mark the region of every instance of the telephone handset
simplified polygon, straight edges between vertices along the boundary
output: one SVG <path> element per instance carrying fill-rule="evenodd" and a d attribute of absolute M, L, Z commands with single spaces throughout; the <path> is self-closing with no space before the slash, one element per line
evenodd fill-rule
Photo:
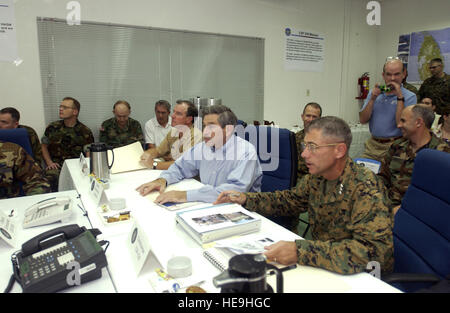
<path fill-rule="evenodd" d="M 23 222 L 23 229 L 27 228 L 43 225 L 49 224 L 67 219 L 71 215 L 72 211 L 72 201 L 70 197 L 54 197 L 47 199 L 43 200 L 36 203 L 30 207 L 25 211 L 25 216 Z"/>
<path fill-rule="evenodd" d="M 12 256 L 14 277 L 22 287 L 23 292 L 54 292 L 78 285 L 102 277 L 102 267 L 108 266 L 105 254 L 101 245 L 97 242 L 96 238 L 101 232 L 97 229 L 88 230 L 84 227 L 80 227 L 76 224 L 72 224 L 54 229 L 46 232 L 29 240 L 22 245 L 22 250 Z M 14 281 L 11 282 L 7 289 L 11 289 Z M 71 261 L 73 266 L 67 266 Z"/>

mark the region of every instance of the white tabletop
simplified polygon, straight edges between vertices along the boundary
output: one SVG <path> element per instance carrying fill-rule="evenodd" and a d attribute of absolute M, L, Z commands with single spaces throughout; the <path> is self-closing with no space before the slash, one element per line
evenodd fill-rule
<path fill-rule="evenodd" d="M 11 210 L 15 210 L 11 218 L 18 222 L 19 227 L 16 232 L 17 240 L 16 247 L 12 247 L 4 241 L 0 239 L 0 262 L 4 268 L 0 273 L 0 285 L 5 289 L 12 274 L 11 255 L 20 249 L 22 244 L 28 240 L 42 233 L 55 228 L 70 224 L 77 224 L 80 226 L 84 226 L 88 229 L 91 228 L 87 219 L 81 210 L 78 205 L 82 205 L 77 197 L 78 193 L 74 190 L 70 191 L 15 198 L 2 200 L 0 202 L 0 209 L 3 213 L 10 214 Z M 55 196 L 69 196 L 75 201 L 72 207 L 72 216 L 64 223 L 57 223 L 25 229 L 21 228 L 25 210 L 32 205 L 42 200 L 50 198 Z M 100 279 L 89 282 L 77 287 L 66 289 L 65 292 L 81 292 L 85 293 L 106 292 L 116 292 L 107 269 L 103 267 L 102 276 Z M 16 282 L 11 292 L 21 292 L 21 286 Z"/>
<path fill-rule="evenodd" d="M 135 190 L 139 185 L 159 177 L 160 171 L 150 170 L 145 170 L 111 175 L 110 186 L 106 193 L 108 197 L 122 197 L 127 200 L 127 209 L 131 210 L 132 220 L 119 224 L 105 225 L 97 212 L 98 208 L 89 194 L 89 178 L 82 175 L 77 159 L 66 160 L 61 173 L 63 177 L 59 180 L 69 182 L 65 185 L 60 186 L 63 190 L 72 184 L 82 196 L 81 199 L 89 215 L 93 225 L 101 229 L 103 233 L 102 238 L 111 242 L 106 254 L 112 279 L 118 292 L 154 292 L 149 279 L 156 268 L 165 268 L 167 261 L 170 257 L 184 255 L 191 259 L 193 266 L 193 280 L 205 280 L 200 286 L 209 292 L 220 292 L 212 283 L 212 278 L 221 272 L 202 256 L 203 248 L 175 223 L 175 213 L 158 206 L 146 198 L 139 195 Z M 284 292 L 399 292 L 398 290 L 367 273 L 363 273 L 352 275 L 341 275 L 317 268 L 298 265 L 296 269 L 284 272 Z M 134 220 L 137 220 L 146 233 L 153 253 L 148 259 L 146 264 L 138 274 L 134 269 L 131 254 L 128 250 L 128 240 Z M 261 216 L 262 222 L 260 234 L 283 240 L 293 240 L 301 237 Z M 187 180 L 180 183 L 181 187 L 190 189 L 197 188 L 202 184 L 194 180 Z M 275 288 L 274 280 L 271 276 L 268 281 Z"/>

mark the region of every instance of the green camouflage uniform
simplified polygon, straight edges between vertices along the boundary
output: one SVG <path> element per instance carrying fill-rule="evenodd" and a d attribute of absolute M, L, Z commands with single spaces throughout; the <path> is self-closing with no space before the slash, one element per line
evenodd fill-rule
<path fill-rule="evenodd" d="M 302 150 L 301 143 L 304 141 L 305 133 L 304 129 L 295 134 L 297 148 L 298 158 L 297 179 L 297 183 L 300 181 L 303 176 L 309 173 L 309 171 L 306 165 L 305 161 L 303 157 L 301 157 Z"/>
<path fill-rule="evenodd" d="M 443 151 L 450 152 L 450 146 L 443 140 L 438 138 L 432 133 L 430 142 L 421 148 L 415 153 L 412 150 L 409 140 L 404 138 L 396 140 L 390 147 L 382 163 L 379 174 L 386 187 L 390 207 L 394 207 L 400 205 L 403 197 L 407 190 L 410 183 L 414 165 L 414 161 L 417 153 L 422 149 L 428 148 Z"/>
<path fill-rule="evenodd" d="M 41 167 L 37 166 L 37 165 L 31 156 L 27 154 L 23 148 L 18 145 L 13 143 L 0 141 L 0 199 L 16 197 L 20 195 L 20 187 L 19 182 L 23 183 L 22 188 L 26 196 L 50 192 L 50 185 L 44 176 Z"/>
<path fill-rule="evenodd" d="M 131 118 L 128 119 L 127 127 L 123 128 L 120 128 L 115 117 L 113 117 L 103 122 L 100 129 L 100 142 L 103 142 L 113 147 L 114 148 L 123 146 L 139 141 L 144 147 L 144 138 L 141 126 L 139 122 Z"/>
<path fill-rule="evenodd" d="M 34 158 L 37 164 L 42 167 L 44 163 L 44 159 L 43 158 L 41 144 L 38 136 L 34 129 L 28 126 L 24 125 L 19 125 L 18 128 L 22 128 L 26 129 L 27 132 L 29 137 L 32 150 L 33 154 L 34 154 Z"/>
<path fill-rule="evenodd" d="M 48 125 L 42 138 L 42 144 L 46 144 L 51 158 L 53 162 L 58 163 L 61 167 L 66 159 L 78 158 L 83 151 L 86 145 L 88 145 L 94 142 L 93 134 L 89 128 L 77 120 L 77 121 L 74 127 L 66 127 L 63 120 L 59 120 Z M 46 176 L 52 187 L 52 191 L 57 191 L 60 169 L 46 171 Z"/>
<path fill-rule="evenodd" d="M 304 159 L 301 155 L 302 151 L 301 143 L 304 142 L 305 130 L 298 131 L 295 135 L 298 156 L 297 179 L 297 184 L 300 182 L 304 175 L 306 175 L 309 173 L 309 169 L 307 167 Z M 302 235 L 308 225 L 309 219 L 307 211 L 300 214 L 299 218 L 302 222 L 298 223 L 298 219 L 293 219 L 290 230 L 296 232 L 300 231 L 300 235 Z M 309 231 L 306 236 L 309 237 Z"/>
<path fill-rule="evenodd" d="M 424 81 L 419 89 L 418 96 L 418 100 L 422 100 L 424 98 L 432 98 L 433 103 L 436 107 L 436 114 L 442 115 L 445 107 L 446 108 L 450 106 L 450 75 L 445 74 L 443 78 L 439 78 L 431 77 Z"/>
<path fill-rule="evenodd" d="M 403 85 L 403 87 L 417 95 L 418 93 L 418 89 L 414 86 L 406 82 L 404 82 Z"/>
<path fill-rule="evenodd" d="M 391 272 L 393 267 L 393 212 L 386 204 L 386 199 L 383 192 L 383 185 L 371 171 L 358 165 L 348 158 L 342 174 L 339 178 L 333 181 L 328 181 L 321 176 L 308 174 L 292 190 L 277 191 L 270 193 L 246 193 L 247 199 L 245 206 L 248 210 L 256 211 L 267 216 L 280 214 L 296 216 L 307 207 L 309 212 L 312 240 L 297 240 L 298 264 L 324 268 L 328 270 L 344 274 L 350 274 L 364 271 L 370 261 L 376 261 L 380 263 L 382 272 Z"/>

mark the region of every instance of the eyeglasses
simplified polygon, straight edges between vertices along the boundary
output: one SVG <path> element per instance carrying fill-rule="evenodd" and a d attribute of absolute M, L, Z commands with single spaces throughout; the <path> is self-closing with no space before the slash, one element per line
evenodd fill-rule
<path fill-rule="evenodd" d="M 73 109 L 75 108 L 67 106 L 61 105 L 60 104 L 59 108 L 64 110 L 69 109 Z"/>
<path fill-rule="evenodd" d="M 386 62 L 394 60 L 401 60 L 399 59 L 401 58 L 397 57 L 390 56 L 386 58 Z"/>
<path fill-rule="evenodd" d="M 439 65 L 435 65 L 437 66 L 429 66 L 429 68 L 430 70 L 435 69 L 441 66 Z"/>
<path fill-rule="evenodd" d="M 317 145 L 313 143 L 308 143 L 302 142 L 301 145 L 302 150 L 308 149 L 310 152 L 315 153 L 318 148 L 324 147 L 335 146 L 343 142 L 334 143 L 330 144 L 321 145 Z"/>

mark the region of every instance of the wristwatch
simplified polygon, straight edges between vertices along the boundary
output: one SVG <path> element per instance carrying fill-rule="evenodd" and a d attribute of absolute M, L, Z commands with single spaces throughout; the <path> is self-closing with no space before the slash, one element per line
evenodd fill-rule
<path fill-rule="evenodd" d="M 400 97 L 397 97 L 397 101 L 403 101 L 406 99 L 404 97 L 398 98 Z"/>
<path fill-rule="evenodd" d="M 156 167 L 158 163 L 159 162 L 154 161 L 153 164 L 153 169 L 156 169 Z"/>

